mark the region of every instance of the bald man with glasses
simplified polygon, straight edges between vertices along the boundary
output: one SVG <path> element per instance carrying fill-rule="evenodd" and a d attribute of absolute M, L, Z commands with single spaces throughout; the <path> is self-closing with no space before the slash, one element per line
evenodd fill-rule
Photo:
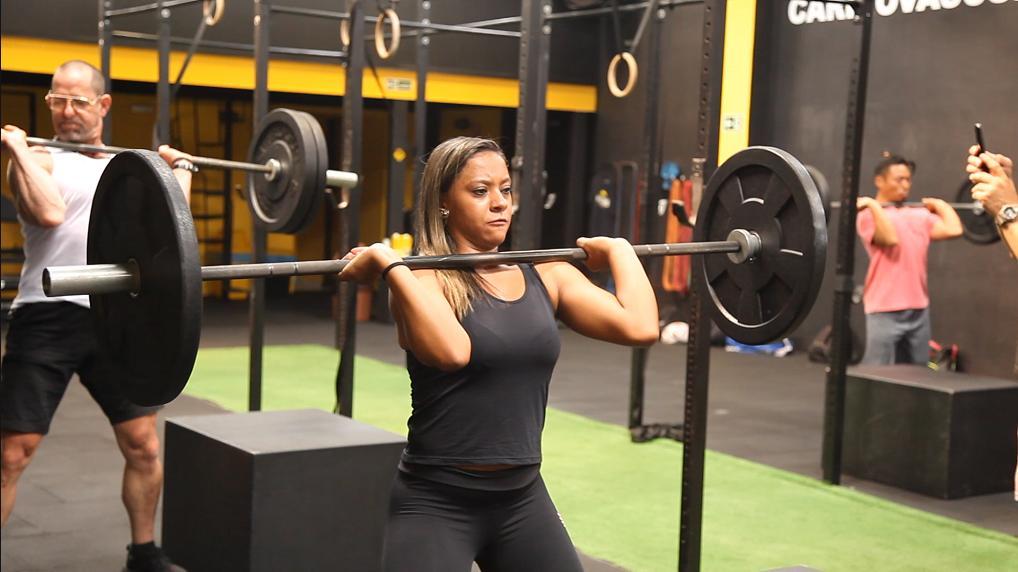
<path fill-rule="evenodd" d="M 0 436 L 2 440 L 2 500 L 0 524 L 6 524 L 14 505 L 18 481 L 50 428 L 50 423 L 71 378 L 75 372 L 110 421 L 119 448 L 125 460 L 121 493 L 132 532 L 125 571 L 180 571 L 155 544 L 154 529 L 156 510 L 164 478 L 156 422 L 157 407 L 141 407 L 129 401 L 112 381 L 111 366 L 98 351 L 89 314 L 88 296 L 49 298 L 42 292 L 41 271 L 48 266 L 85 264 L 88 226 L 92 200 L 100 177 L 112 155 L 75 152 L 27 145 L 25 131 L 7 124 L 1 132 L 3 146 L 11 155 L 7 174 L 25 241 L 25 257 L 17 295 L 12 304 L 0 382 Z M 86 62 L 75 60 L 62 64 L 55 73 L 45 101 L 50 111 L 56 140 L 102 147 L 103 122 L 113 104 L 101 72 Z M 164 145 L 158 151 L 170 166 L 189 200 L 192 170 L 190 156 Z"/>

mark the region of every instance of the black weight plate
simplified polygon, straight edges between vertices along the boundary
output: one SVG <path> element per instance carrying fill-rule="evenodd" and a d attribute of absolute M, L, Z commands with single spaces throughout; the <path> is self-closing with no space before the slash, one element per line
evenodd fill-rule
<path fill-rule="evenodd" d="M 317 183 L 325 166 L 320 164 L 314 132 L 295 110 L 275 109 L 264 116 L 252 141 L 248 156 L 251 163 L 264 164 L 271 159 L 277 160 L 282 167 L 273 180 L 269 181 L 263 173 L 253 172 L 248 175 L 248 203 L 255 221 L 264 229 L 272 232 L 295 233 L 308 217 L 308 210 L 313 203 L 308 193 L 321 193 L 324 186 Z"/>
<path fill-rule="evenodd" d="M 984 211 L 977 213 L 971 209 L 956 209 L 963 226 L 963 236 L 968 240 L 977 244 L 991 244 L 1000 240 L 1000 235 L 993 217 Z M 957 203 L 969 204 L 973 202 L 971 193 L 972 183 L 966 178 L 958 189 L 955 199 Z"/>
<path fill-rule="evenodd" d="M 815 184 L 821 200 L 821 204 L 824 210 L 825 220 L 829 223 L 831 215 L 831 199 L 829 185 L 825 175 L 817 168 L 811 165 L 803 165 Z"/>
<path fill-rule="evenodd" d="M 305 228 L 312 222 L 324 192 L 325 184 L 325 167 L 327 160 L 327 153 L 324 135 L 315 119 L 309 113 L 293 110 L 286 110 L 300 124 L 306 139 L 302 155 L 307 171 L 306 183 L 300 190 L 298 207 L 293 212 L 292 219 L 282 232 L 296 234 Z"/>
<path fill-rule="evenodd" d="M 128 151 L 116 155 L 110 162 L 99 181 L 91 212 L 87 244 L 88 264 L 124 264 L 134 260 L 141 276 L 139 292 L 90 295 L 90 302 L 100 349 L 114 364 L 113 376 L 131 402 L 147 406 L 169 403 L 182 391 L 190 376 L 198 348 L 202 315 L 202 282 L 197 240 L 188 204 L 170 168 L 158 154 L 150 151 Z"/>
<path fill-rule="evenodd" d="M 297 233 L 306 228 L 313 223 L 321 207 L 325 193 L 327 182 L 326 172 L 328 167 L 328 151 L 325 136 L 320 124 L 314 116 L 306 112 L 296 111 L 298 118 L 303 120 L 310 130 L 311 142 L 306 151 L 307 156 L 317 155 L 318 168 L 314 172 L 317 176 L 314 185 L 307 188 L 304 193 L 307 203 L 304 209 L 306 213 L 304 220 L 299 223 L 293 233 Z"/>
<path fill-rule="evenodd" d="M 731 261 L 727 255 L 701 255 L 694 265 L 700 291 L 710 297 L 713 320 L 725 334 L 743 343 L 762 344 L 781 338 L 795 328 L 807 315 L 815 300 L 822 282 L 827 248 L 827 235 L 824 211 L 815 183 L 803 165 L 791 155 L 779 149 L 768 147 L 750 147 L 737 153 L 719 167 L 707 184 L 698 213 L 694 234 L 694 241 L 724 241 L 733 229 L 741 228 L 758 234 L 762 243 L 761 252 L 753 259 L 741 264 Z"/>

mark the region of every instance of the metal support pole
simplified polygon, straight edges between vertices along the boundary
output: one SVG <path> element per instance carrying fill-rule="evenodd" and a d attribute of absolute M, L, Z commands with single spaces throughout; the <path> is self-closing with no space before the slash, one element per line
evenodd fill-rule
<path fill-rule="evenodd" d="M 632 433 L 643 425 L 643 417 L 645 397 L 644 391 L 645 387 L 645 376 L 646 364 L 649 353 L 645 348 L 634 348 L 631 352 L 630 387 L 628 418 L 628 428 Z"/>
<path fill-rule="evenodd" d="M 517 187 L 516 200 L 519 208 L 514 218 L 512 237 L 512 248 L 518 250 L 534 249 L 539 247 L 541 242 L 541 219 L 543 207 L 544 169 L 544 152 L 546 137 L 546 96 L 548 81 L 551 24 L 545 20 L 552 10 L 551 0 L 523 0 L 522 7 L 519 71 L 519 107 L 517 111 L 515 151 L 512 161 L 513 180 Z"/>
<path fill-rule="evenodd" d="M 350 42 L 347 61 L 345 94 L 343 98 L 343 124 L 342 169 L 361 172 L 362 156 L 363 102 L 362 84 L 365 63 L 364 28 L 364 10 L 359 0 L 354 0 L 350 9 Z M 341 352 L 336 381 L 337 413 L 352 418 L 353 379 L 356 345 L 356 323 L 357 285 L 343 281 L 339 288 L 339 318 L 337 324 L 337 340 Z M 360 231 L 361 198 L 362 188 L 359 182 L 357 187 L 350 189 L 349 205 L 341 211 L 342 236 L 340 243 L 342 254 L 348 251 L 358 243 Z"/>
<path fill-rule="evenodd" d="M 390 237 L 395 233 L 405 233 L 404 216 L 404 200 L 407 166 L 408 132 L 407 125 L 409 102 L 398 100 L 390 101 L 390 138 L 386 227 L 385 235 Z M 373 315 L 375 319 L 390 323 L 392 319 L 389 311 L 387 283 L 380 281 L 373 300 Z"/>
<path fill-rule="evenodd" d="M 230 264 L 232 261 L 234 214 L 232 195 L 232 173 L 226 171 L 223 175 L 222 193 L 224 205 L 223 238 L 221 260 L 221 264 Z M 233 157 L 233 133 L 236 120 L 233 110 L 232 100 L 226 99 L 222 113 L 222 118 L 224 133 L 224 153 L 226 157 Z M 222 299 L 228 300 L 231 284 L 229 280 L 223 280 L 222 285 Z"/>
<path fill-rule="evenodd" d="M 111 63 L 112 24 L 107 12 L 112 6 L 111 0 L 99 0 L 99 19 L 98 28 L 100 55 L 100 68 L 104 78 L 104 92 L 109 94 L 112 90 Z M 103 119 L 103 132 L 102 137 L 103 141 L 110 141 L 112 137 L 112 115 L 108 114 Z"/>
<path fill-rule="evenodd" d="M 825 394 L 824 436 L 822 454 L 823 481 L 833 484 L 840 484 L 841 474 L 846 375 L 847 365 L 851 351 L 850 318 L 852 292 L 854 288 L 854 263 L 857 209 L 844 207 L 839 213 L 838 244 L 832 329 L 831 364 L 827 374 Z M 855 205 L 859 194 L 859 189 L 872 25 L 873 0 L 866 0 L 858 11 L 862 26 L 858 57 L 853 70 L 846 121 L 846 137 L 843 166 L 842 204 Z"/>
<path fill-rule="evenodd" d="M 647 87 L 644 125 L 643 156 L 640 169 L 643 179 L 637 190 L 637 203 L 643 210 L 642 228 L 634 229 L 631 240 L 639 242 L 648 238 L 657 221 L 656 197 L 660 192 L 659 174 L 660 170 L 660 140 L 658 134 L 660 99 L 659 93 L 661 58 L 660 50 L 661 24 L 666 13 L 652 0 L 647 9 L 650 13 L 643 20 L 648 23 L 648 45 L 645 62 Z M 629 423 L 630 430 L 643 424 L 645 372 L 649 351 L 648 347 L 633 347 L 631 357 Z M 653 282 L 654 268 L 661 268 L 655 261 L 646 258 L 643 262 L 645 270 Z"/>
<path fill-rule="evenodd" d="M 683 429 L 683 450 L 678 569 L 683 572 L 699 571 L 700 563 L 709 376 L 711 323 L 708 312 L 710 300 L 696 276 L 690 290 L 689 340 L 687 351 Z M 720 109 L 726 0 L 707 0 L 704 5 L 703 32 L 700 66 L 701 72 L 698 126 L 699 154 L 704 160 L 703 167 L 705 180 L 717 169 L 718 156 Z M 701 254 L 692 259 L 693 271 L 702 264 Z"/>
<path fill-rule="evenodd" d="M 414 134 L 415 142 L 413 152 L 414 186 L 412 212 L 416 212 L 418 198 L 420 191 L 420 183 L 423 170 L 423 159 L 427 151 L 427 107 L 426 92 L 428 61 L 428 53 L 430 42 L 430 36 L 423 32 L 417 37 L 416 46 L 416 73 L 417 87 L 416 100 L 414 106 L 414 121 L 415 127 Z M 422 22 L 430 21 L 431 0 L 418 0 L 418 16 Z"/>
<path fill-rule="evenodd" d="M 162 144 L 170 144 L 170 93 L 169 72 L 170 42 L 171 31 L 170 26 L 170 10 L 164 7 L 162 0 L 158 2 L 159 7 L 157 11 L 158 39 L 157 45 L 158 51 L 158 67 L 159 65 L 157 92 L 157 125 L 153 149 Z"/>
<path fill-rule="evenodd" d="M 264 333 L 265 281 L 261 278 L 252 280 L 250 285 L 249 308 L 250 347 L 249 360 L 249 411 L 260 411 L 261 405 Z M 268 111 L 268 102 L 269 96 L 267 87 L 270 34 L 270 0 L 254 0 L 254 35 L 255 85 L 253 107 L 253 125 L 258 125 Z M 263 262 L 267 257 L 267 233 L 253 222 L 252 227 L 252 262 L 257 263 Z"/>
<path fill-rule="evenodd" d="M 409 108 L 409 102 L 396 100 L 391 102 L 390 146 L 387 212 L 386 223 L 386 235 L 405 232 L 403 202 L 405 191 L 408 139 L 407 121 Z"/>
<path fill-rule="evenodd" d="M 573 240 L 583 234 L 584 216 L 583 204 L 586 198 L 586 184 L 590 138 L 590 124 L 593 114 L 573 113 L 569 117 L 569 151 L 567 167 L 568 178 L 566 182 L 567 190 L 567 197 L 564 216 L 564 231 L 562 235 L 568 241 Z"/>

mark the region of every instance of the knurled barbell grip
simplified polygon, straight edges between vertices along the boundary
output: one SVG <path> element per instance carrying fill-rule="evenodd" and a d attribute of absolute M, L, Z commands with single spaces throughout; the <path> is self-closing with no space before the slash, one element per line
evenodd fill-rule
<path fill-rule="evenodd" d="M 258 172 L 274 175 L 278 168 L 271 165 L 195 156 L 190 159 L 192 163 L 200 167 L 224 169 L 235 169 L 250 172 Z M 115 154 L 125 152 L 133 149 L 110 146 L 98 146 L 52 140 L 35 137 L 26 137 L 27 144 L 82 152 Z M 327 170 L 326 175 L 327 186 L 333 187 L 350 188 L 355 187 L 359 181 L 358 173 L 334 170 Z"/>
<path fill-rule="evenodd" d="M 140 276 L 137 266 L 130 264 L 98 264 L 94 265 L 48 267 L 43 270 L 43 289 L 49 297 L 129 292 L 143 294 L 144 277 Z M 534 263 L 557 261 L 581 261 L 586 259 L 586 253 L 581 247 L 556 249 L 434 256 L 412 256 L 404 259 L 410 269 L 449 269 L 501 264 L 529 262 Z M 342 271 L 348 260 L 319 260 L 313 261 L 207 266 L 201 268 L 201 280 L 245 279 L 266 277 L 334 274 Z M 736 240 L 706 242 L 635 245 L 634 250 L 638 256 L 725 253 L 741 253 L 744 247 Z M 746 252 L 748 258 L 754 256 L 755 252 Z"/>

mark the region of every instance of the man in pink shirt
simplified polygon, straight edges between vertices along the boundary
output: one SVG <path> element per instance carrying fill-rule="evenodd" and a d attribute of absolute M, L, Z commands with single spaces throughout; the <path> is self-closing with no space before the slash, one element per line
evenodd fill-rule
<path fill-rule="evenodd" d="M 866 316 L 867 338 L 864 363 L 876 364 L 907 363 L 925 364 L 928 360 L 930 332 L 929 301 L 927 282 L 927 252 L 931 241 L 958 237 L 964 232 L 958 215 L 945 201 L 933 198 L 922 198 L 923 208 L 900 206 L 908 197 L 915 168 L 915 163 L 897 155 L 888 155 L 876 166 L 874 182 L 877 192 L 876 197 L 859 197 L 858 204 L 857 231 L 870 260 L 865 282 L 863 299 Z"/>

